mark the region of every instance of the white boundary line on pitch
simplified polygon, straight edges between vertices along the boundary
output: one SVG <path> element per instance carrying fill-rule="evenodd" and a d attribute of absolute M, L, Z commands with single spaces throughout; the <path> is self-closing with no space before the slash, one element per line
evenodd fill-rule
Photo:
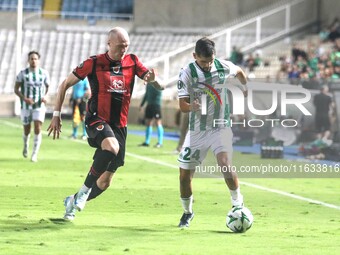
<path fill-rule="evenodd" d="M 340 206 L 320 201 L 293 194 L 287 192 L 269 188 L 255 184 L 254 184 L 247 182 L 240 181 L 241 184 L 247 186 L 257 189 L 277 194 L 299 200 L 319 205 L 326 207 L 335 209 L 340 210 Z M 156 164 L 171 168 L 178 169 L 178 166 L 168 163 L 167 163 L 147 157 L 142 156 L 135 154 L 127 152 L 126 151 L 126 155 L 139 159 Z M 4 124 L 12 127 L 21 128 L 22 126 L 11 122 L 2 120 L 0 118 L 0 122 L 4 123 Z M 71 141 L 85 144 L 85 141 L 75 140 L 71 140 Z M 42 132 L 48 134 L 46 133 L 48 132 L 44 131 Z"/>

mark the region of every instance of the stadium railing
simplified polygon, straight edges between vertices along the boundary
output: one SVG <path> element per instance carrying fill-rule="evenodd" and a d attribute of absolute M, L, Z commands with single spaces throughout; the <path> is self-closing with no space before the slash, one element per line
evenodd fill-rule
<path fill-rule="evenodd" d="M 317 8 L 317 0 L 297 0 L 293 1 L 287 1 L 281 2 L 270 9 L 267 9 L 261 13 L 256 12 L 254 16 L 246 20 L 230 26 L 208 36 L 215 41 L 216 45 L 217 55 L 221 58 L 229 58 L 232 46 L 236 43 L 242 52 L 248 52 L 280 39 L 302 29 L 316 25 L 318 21 Z M 161 77 L 170 87 L 174 87 L 180 68 L 191 59 L 191 54 L 194 48 L 194 42 L 165 54 L 149 61 L 146 64 L 157 68 Z M 242 35 L 247 39 L 240 41 L 235 41 L 235 35 Z M 145 91 L 141 90 L 135 94 L 140 97 Z"/>

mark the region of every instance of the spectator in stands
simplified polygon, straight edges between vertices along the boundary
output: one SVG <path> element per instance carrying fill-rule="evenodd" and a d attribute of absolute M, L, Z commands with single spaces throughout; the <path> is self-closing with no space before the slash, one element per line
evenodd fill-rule
<path fill-rule="evenodd" d="M 338 18 L 335 18 L 330 26 L 329 32 L 328 39 L 333 42 L 338 38 L 340 37 L 340 22 Z"/>
<path fill-rule="evenodd" d="M 15 94 L 20 98 L 21 104 L 21 120 L 24 128 L 23 141 L 24 142 L 23 155 L 26 158 L 28 154 L 31 126 L 31 122 L 34 121 L 34 144 L 31 159 L 32 162 L 37 162 L 38 153 L 42 140 L 41 128 L 45 118 L 45 112 L 46 110 L 45 105 L 46 101 L 45 97 L 47 93 L 50 82 L 50 77 L 47 71 L 39 67 L 40 59 L 40 54 L 36 51 L 30 51 L 28 54 L 28 59 L 29 67 L 20 71 L 16 78 L 15 89 Z"/>
<path fill-rule="evenodd" d="M 65 209 L 64 219 L 73 220 L 75 216 L 76 210 L 80 211 L 84 209 L 87 200 L 94 199 L 105 191 L 110 185 L 115 172 L 120 167 L 124 165 L 125 151 L 125 141 L 126 143 L 128 113 L 135 77 L 136 75 L 147 83 L 151 83 L 156 89 L 163 89 L 156 79 L 155 69 L 148 70 L 135 54 L 127 54 L 128 47 L 130 43 L 129 35 L 125 29 L 119 27 L 115 27 L 109 31 L 107 39 L 108 52 L 90 57 L 75 68 L 62 83 L 59 87 L 51 123 L 48 128 L 48 135 L 53 134 L 53 139 L 59 138 L 61 130 L 61 109 L 67 89 L 71 87 L 88 76 L 91 90 L 91 98 L 89 99 L 85 121 L 89 145 L 96 148 L 93 158 L 93 162 L 82 186 L 77 193 L 66 197 L 64 201 Z"/>
<path fill-rule="evenodd" d="M 145 123 L 146 127 L 145 136 L 145 141 L 139 146 L 149 147 L 152 134 L 152 129 L 154 119 L 155 120 L 157 127 L 158 141 L 154 148 L 161 148 L 163 145 L 163 141 L 164 131 L 162 123 L 161 105 L 162 99 L 162 91 L 158 90 L 159 89 L 154 88 L 152 84 L 147 84 L 146 89 L 144 96 L 140 105 L 140 111 L 146 102 L 147 104 L 145 111 Z"/>
<path fill-rule="evenodd" d="M 255 59 L 251 53 L 250 53 L 245 61 L 244 65 L 248 68 L 249 72 L 253 72 L 254 71 L 255 63 Z"/>
<path fill-rule="evenodd" d="M 289 79 L 291 84 L 296 84 L 296 86 L 299 82 L 300 74 L 300 72 L 297 65 L 295 64 L 293 64 L 288 70 L 288 79 Z"/>
<path fill-rule="evenodd" d="M 72 136 L 70 136 L 74 139 L 77 139 L 78 135 L 78 128 L 81 121 L 82 125 L 82 139 L 85 140 L 87 139 L 85 125 L 86 103 L 90 95 L 90 89 L 89 85 L 88 80 L 86 77 L 84 80 L 80 80 L 78 83 L 73 86 L 72 94 L 70 100 L 70 102 L 72 106 L 73 128 Z"/>
<path fill-rule="evenodd" d="M 235 46 L 233 46 L 230 58 L 229 60 L 233 63 L 237 65 L 242 65 L 243 63 L 243 53 Z"/>
<path fill-rule="evenodd" d="M 322 42 L 326 42 L 328 40 L 330 31 L 329 32 L 329 28 L 326 26 L 322 28 L 319 33 L 319 37 L 321 41 Z"/>
<path fill-rule="evenodd" d="M 331 132 L 331 124 L 330 115 L 334 105 L 331 97 L 328 93 L 329 89 L 328 90 L 328 86 L 324 85 L 321 89 L 319 94 L 315 95 L 313 101 L 313 103 L 315 107 L 315 120 L 316 130 L 318 133 L 318 139 L 327 140 L 329 139 Z"/>
<path fill-rule="evenodd" d="M 300 46 L 299 47 L 297 43 L 293 43 L 292 50 L 292 55 L 293 59 L 292 60 L 294 64 L 297 60 L 300 55 L 303 59 L 308 60 L 307 55 L 307 54 Z"/>
<path fill-rule="evenodd" d="M 334 66 L 334 71 L 332 76 L 332 80 L 335 80 L 340 79 L 340 66 Z"/>
<path fill-rule="evenodd" d="M 261 65 L 262 61 L 261 56 L 260 58 L 260 54 L 256 53 L 255 55 L 254 62 L 254 67 L 257 67 Z M 263 63 L 266 65 L 269 65 L 269 63 L 267 62 Z"/>

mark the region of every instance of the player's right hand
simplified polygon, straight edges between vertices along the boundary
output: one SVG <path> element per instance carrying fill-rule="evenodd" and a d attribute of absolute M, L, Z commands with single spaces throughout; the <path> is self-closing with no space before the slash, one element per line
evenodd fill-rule
<path fill-rule="evenodd" d="M 48 132 L 48 137 L 53 131 L 53 141 L 55 138 L 59 139 L 59 136 L 62 131 L 61 132 L 62 123 L 61 118 L 57 116 L 53 116 L 53 117 L 49 126 L 47 130 Z"/>
<path fill-rule="evenodd" d="M 25 98 L 23 99 L 25 103 L 29 105 L 33 105 L 34 103 L 33 99 L 31 98 Z"/>
<path fill-rule="evenodd" d="M 199 111 L 201 107 L 201 105 L 198 99 L 195 99 L 190 106 L 190 110 L 193 112 Z"/>

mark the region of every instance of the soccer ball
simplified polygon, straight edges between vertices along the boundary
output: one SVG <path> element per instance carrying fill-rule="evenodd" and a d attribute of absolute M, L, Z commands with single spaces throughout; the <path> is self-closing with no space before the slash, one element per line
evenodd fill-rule
<path fill-rule="evenodd" d="M 234 207 L 228 212 L 226 220 L 226 224 L 229 229 L 236 233 L 241 233 L 245 232 L 249 229 L 251 228 L 253 221 L 254 218 L 251 212 L 248 208 L 244 207 Z"/>

